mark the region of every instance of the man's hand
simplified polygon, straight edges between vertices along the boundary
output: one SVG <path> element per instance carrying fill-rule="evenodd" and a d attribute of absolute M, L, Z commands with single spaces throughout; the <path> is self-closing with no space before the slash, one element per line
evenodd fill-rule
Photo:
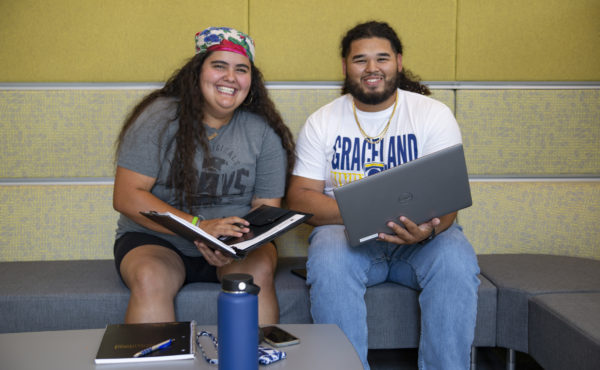
<path fill-rule="evenodd" d="M 380 233 L 377 239 L 401 245 L 415 244 L 428 238 L 431 234 L 433 229 L 441 223 L 440 218 L 435 218 L 427 222 L 420 225 L 417 225 L 406 217 L 402 216 L 398 219 L 404 226 L 404 228 L 398 224 L 393 222 L 390 222 L 386 225 L 393 230 L 395 234 L 390 234 Z"/>

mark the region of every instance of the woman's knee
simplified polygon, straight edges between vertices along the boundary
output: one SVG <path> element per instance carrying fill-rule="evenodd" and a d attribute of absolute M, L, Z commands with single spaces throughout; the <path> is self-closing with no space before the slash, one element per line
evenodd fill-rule
<path fill-rule="evenodd" d="M 274 246 L 270 244 L 271 245 L 266 245 L 254 251 L 244 260 L 227 265 L 220 269 L 219 274 L 221 277 L 226 274 L 233 273 L 244 273 L 252 275 L 254 282 L 262 288 L 264 287 L 273 285 L 274 277 L 276 271 L 277 261 L 277 253 Z"/>
<path fill-rule="evenodd" d="M 265 260 L 260 260 L 257 264 L 249 267 L 247 271 L 249 274 L 253 276 L 253 281 L 262 288 L 266 289 L 266 288 L 274 285 L 274 281 L 275 269 L 274 264 L 269 261 Z"/>
<path fill-rule="evenodd" d="M 125 282 L 132 292 L 146 294 L 175 294 L 182 285 L 185 278 L 185 272 L 182 261 L 174 252 L 170 251 L 173 255 L 169 253 L 147 253 L 138 247 L 127 254 L 121 264 L 121 274 Z"/>

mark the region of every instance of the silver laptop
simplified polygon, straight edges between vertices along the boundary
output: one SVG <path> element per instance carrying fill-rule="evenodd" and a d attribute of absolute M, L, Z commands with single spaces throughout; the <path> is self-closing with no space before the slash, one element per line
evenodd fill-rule
<path fill-rule="evenodd" d="M 458 144 L 439 151 L 334 189 L 334 193 L 343 219 L 350 245 L 355 246 L 377 238 L 379 232 L 394 233 L 386 225 L 389 220 L 401 224 L 397 219 L 403 215 L 418 224 L 470 206 L 472 202 L 466 165 L 462 144 Z"/>

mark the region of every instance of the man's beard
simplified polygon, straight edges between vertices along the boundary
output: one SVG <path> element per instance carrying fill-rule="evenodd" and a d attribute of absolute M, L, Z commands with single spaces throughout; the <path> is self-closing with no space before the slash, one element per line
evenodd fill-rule
<path fill-rule="evenodd" d="M 382 103 L 395 93 L 398 76 L 397 74 L 388 80 L 385 80 L 384 89 L 382 92 L 371 92 L 367 91 L 358 83 L 351 80 L 346 75 L 343 86 L 343 91 L 351 94 L 357 100 L 364 104 L 375 105 Z"/>

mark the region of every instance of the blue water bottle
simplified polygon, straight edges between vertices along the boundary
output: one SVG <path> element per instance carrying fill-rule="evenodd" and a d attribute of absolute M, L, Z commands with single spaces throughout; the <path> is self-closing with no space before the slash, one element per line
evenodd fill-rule
<path fill-rule="evenodd" d="M 228 274 L 222 278 L 222 290 L 218 298 L 218 357 L 220 370 L 258 370 L 258 297 L 259 287 L 253 283 L 253 276 L 246 274 Z"/>

